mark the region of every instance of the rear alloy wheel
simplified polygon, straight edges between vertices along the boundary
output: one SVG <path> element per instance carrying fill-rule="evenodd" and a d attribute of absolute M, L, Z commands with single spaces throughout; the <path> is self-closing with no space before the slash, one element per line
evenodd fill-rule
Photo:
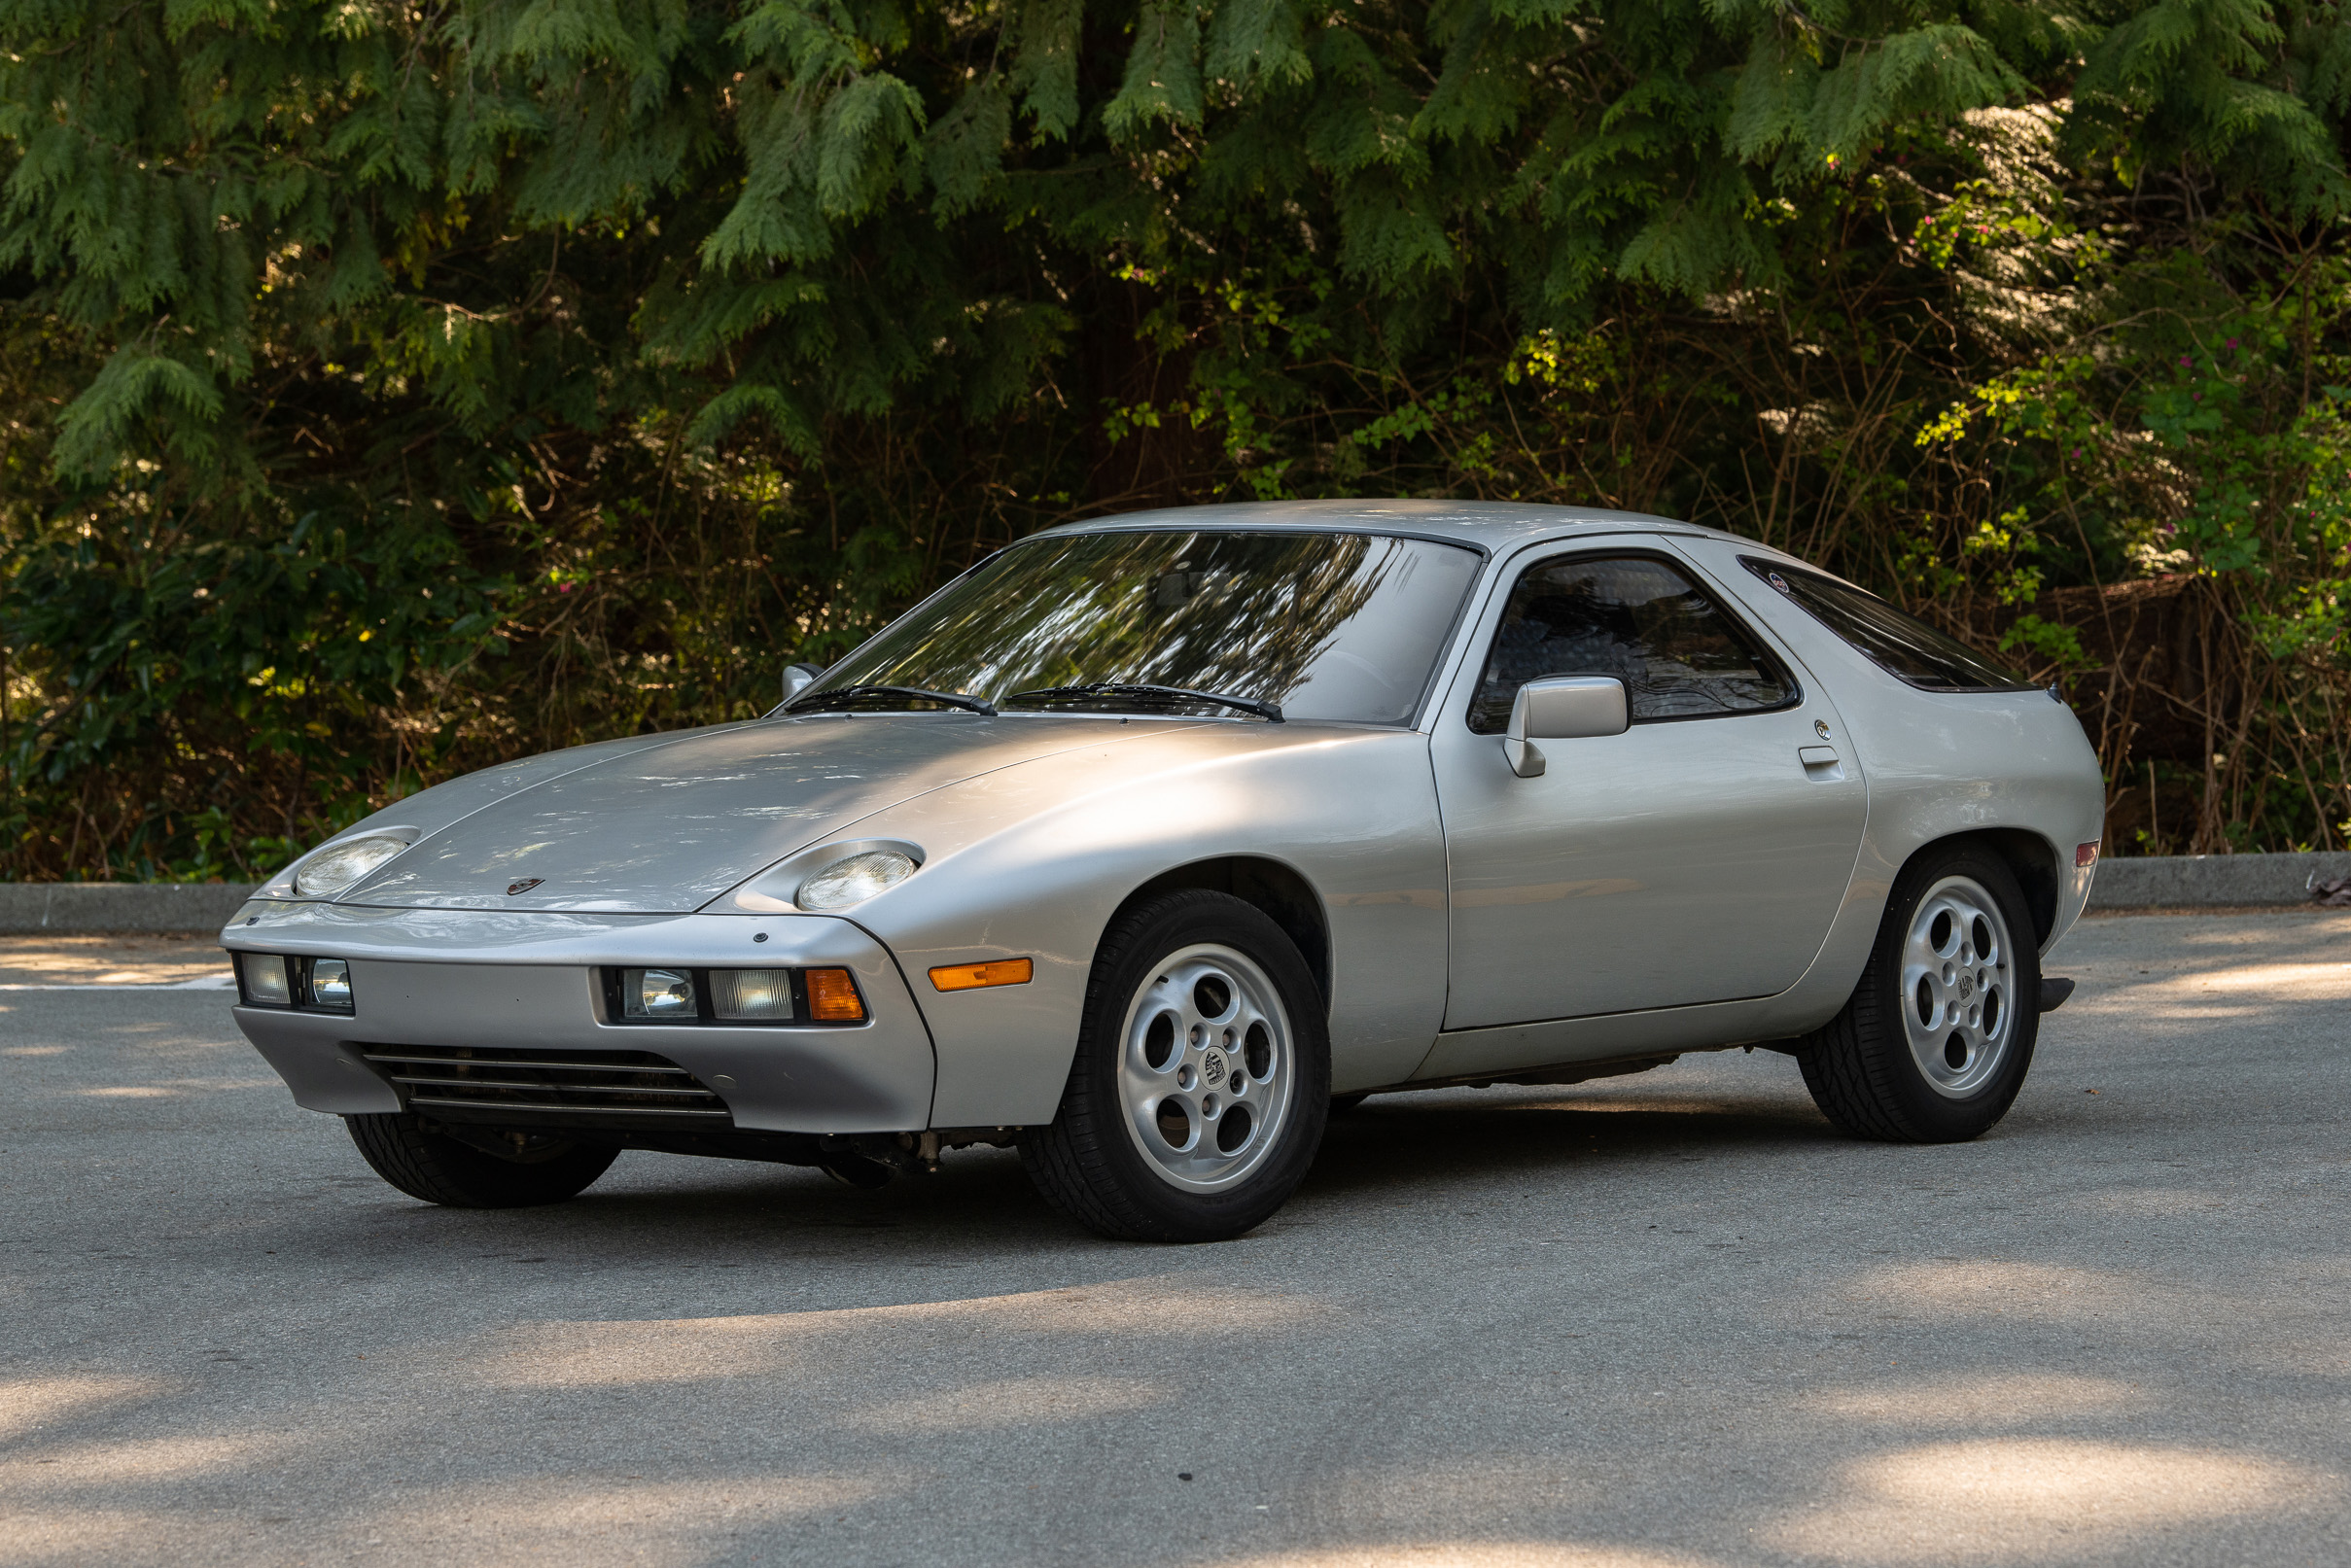
<path fill-rule="evenodd" d="M 346 1116 L 345 1121 L 354 1142 L 377 1174 L 401 1191 L 425 1202 L 455 1207 L 499 1208 L 544 1204 L 571 1199 L 599 1178 L 617 1157 L 617 1147 L 584 1144 L 546 1134 L 512 1133 L 513 1155 L 508 1158 L 452 1136 L 410 1112 Z"/>
<path fill-rule="evenodd" d="M 2040 974 L 2030 919 L 2012 872 L 2000 858 L 1982 849 L 1964 846 L 1922 857 L 1898 878 L 1863 978 L 1842 1013 L 1806 1042 L 1800 1061 L 1816 1104 L 1840 1128 L 1858 1136 L 1908 1142 L 1960 1141 L 1979 1135 L 2002 1119 L 2021 1086 L 2036 1044 Z"/>
<path fill-rule="evenodd" d="M 1071 1074 L 1056 1121 L 1023 1142 L 1024 1156 L 1036 1186 L 1056 1208 L 1102 1234 L 1127 1239 L 1200 1241 L 1236 1237 L 1265 1220 L 1285 1201 L 1312 1163 L 1328 1110 L 1328 1051 L 1318 993 L 1293 943 L 1256 908 L 1222 893 L 1193 889 L 1151 901 L 1115 923 L 1098 956 Z"/>

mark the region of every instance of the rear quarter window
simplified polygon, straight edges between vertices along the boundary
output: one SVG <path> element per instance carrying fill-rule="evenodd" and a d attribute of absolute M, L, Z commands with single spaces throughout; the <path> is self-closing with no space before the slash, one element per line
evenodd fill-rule
<path fill-rule="evenodd" d="M 1740 565 L 1790 600 L 1880 668 L 1914 688 L 1939 692 L 2018 691 L 2035 689 L 2031 682 L 1953 638 L 1906 613 L 1875 595 L 1827 575 L 1767 559 L 1741 556 Z"/>

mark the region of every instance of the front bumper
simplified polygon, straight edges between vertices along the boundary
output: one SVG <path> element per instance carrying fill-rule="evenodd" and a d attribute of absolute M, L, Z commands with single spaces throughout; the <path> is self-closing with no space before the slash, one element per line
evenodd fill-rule
<path fill-rule="evenodd" d="M 630 916 L 560 913 L 346 908 L 329 904 L 254 901 L 221 934 L 229 951 L 341 958 L 349 961 L 356 1013 L 341 1015 L 238 1004 L 232 1012 L 240 1028 L 306 1108 L 343 1115 L 393 1112 L 406 1107 L 387 1069 L 367 1060 L 400 1048 L 564 1053 L 649 1053 L 676 1064 L 720 1098 L 734 1130 L 832 1134 L 916 1131 L 929 1127 L 936 1061 L 927 1028 L 890 954 L 852 922 L 818 916 Z M 847 967 L 855 975 L 869 1016 L 863 1025 L 610 1024 L 601 1017 L 598 971 L 605 966 Z M 597 1125 L 594 1112 L 580 1111 L 573 1125 Z"/>

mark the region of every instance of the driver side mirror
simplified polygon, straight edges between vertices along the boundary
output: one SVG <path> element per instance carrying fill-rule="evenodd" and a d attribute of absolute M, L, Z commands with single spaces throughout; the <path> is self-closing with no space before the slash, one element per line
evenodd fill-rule
<path fill-rule="evenodd" d="M 788 702 L 804 690 L 824 674 L 824 669 L 809 663 L 793 663 L 785 667 L 782 679 L 783 701 Z"/>
<path fill-rule="evenodd" d="M 1619 735 L 1629 728 L 1629 701 L 1624 681 L 1614 677 L 1559 677 L 1531 680 L 1521 686 L 1515 696 L 1504 740 L 1504 755 L 1518 777 L 1538 777 L 1545 772 L 1546 758 L 1531 742 L 1544 739 L 1578 739 Z"/>

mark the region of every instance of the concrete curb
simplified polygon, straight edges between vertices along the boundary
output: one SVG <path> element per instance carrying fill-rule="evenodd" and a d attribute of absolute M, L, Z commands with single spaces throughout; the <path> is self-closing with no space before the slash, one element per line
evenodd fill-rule
<path fill-rule="evenodd" d="M 2088 907 L 2093 911 L 2197 907 L 2291 906 L 2308 903 L 2311 881 L 2351 877 L 2351 853 L 2107 858 L 2098 867 Z M 0 884 L 0 933 L 120 931 L 151 932 L 218 930 L 255 889 L 250 884 Z"/>
<path fill-rule="evenodd" d="M 2257 854 L 2206 856 L 2125 857 L 2102 860 L 2097 868 L 2088 907 L 2091 911 L 2308 904 L 2310 883 L 2351 877 L 2351 853 L 2317 854 Z"/>
<path fill-rule="evenodd" d="M 146 932 L 219 930 L 254 890 L 254 885 L 201 884 L 18 883 L 0 885 L 0 933 L 120 931 Z"/>

